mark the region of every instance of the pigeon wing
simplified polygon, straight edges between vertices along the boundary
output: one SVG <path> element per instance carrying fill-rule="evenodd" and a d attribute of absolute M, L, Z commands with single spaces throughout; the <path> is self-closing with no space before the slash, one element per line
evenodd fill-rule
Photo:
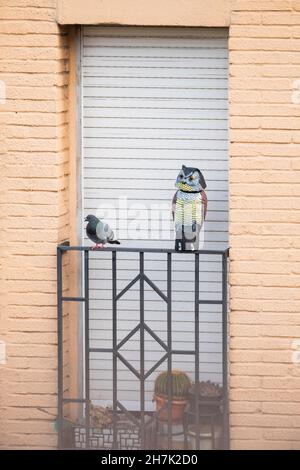
<path fill-rule="evenodd" d="M 107 239 L 106 233 L 105 230 L 105 225 L 101 221 L 99 221 L 96 227 L 96 233 L 99 240 L 99 243 L 106 243 Z"/>
<path fill-rule="evenodd" d="M 89 223 L 86 228 L 86 233 L 88 238 L 95 243 L 99 243 L 100 242 L 97 235 L 95 227 L 91 226 L 93 225 Z"/>
<path fill-rule="evenodd" d="M 104 229 L 106 236 L 106 237 L 108 241 L 112 241 L 114 238 L 114 233 L 113 231 L 108 224 L 105 224 Z"/>

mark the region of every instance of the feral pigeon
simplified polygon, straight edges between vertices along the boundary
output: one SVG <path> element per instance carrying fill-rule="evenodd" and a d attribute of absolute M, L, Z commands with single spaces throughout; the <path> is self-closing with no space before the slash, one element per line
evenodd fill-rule
<path fill-rule="evenodd" d="M 86 227 L 86 233 L 88 238 L 96 244 L 94 249 L 98 248 L 102 248 L 106 243 L 113 244 L 120 244 L 119 240 L 114 240 L 114 233 L 107 223 L 103 222 L 93 215 L 88 215 L 85 219 L 88 223 Z"/>

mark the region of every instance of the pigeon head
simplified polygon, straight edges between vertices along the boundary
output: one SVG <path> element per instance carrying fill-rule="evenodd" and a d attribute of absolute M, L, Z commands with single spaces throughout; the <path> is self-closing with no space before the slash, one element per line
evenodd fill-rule
<path fill-rule="evenodd" d="M 86 216 L 84 220 L 85 221 L 91 223 L 98 223 L 99 221 L 99 219 L 95 216 L 91 214 L 90 214 Z"/>

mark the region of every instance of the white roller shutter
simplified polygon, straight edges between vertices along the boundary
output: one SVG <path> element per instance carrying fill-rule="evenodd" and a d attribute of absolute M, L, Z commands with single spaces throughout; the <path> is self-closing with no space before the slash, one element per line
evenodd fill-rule
<path fill-rule="evenodd" d="M 101 216 L 109 208 L 126 202 L 129 208 L 136 202 L 149 210 L 141 213 L 143 228 L 140 240 L 122 240 L 122 246 L 174 247 L 169 230 L 171 200 L 175 191 L 174 182 L 182 164 L 199 167 L 203 172 L 207 181 L 208 213 L 205 225 L 205 248 L 224 248 L 228 241 L 228 155 L 227 116 L 228 62 L 227 31 L 222 29 L 106 27 L 92 26 L 83 28 L 82 47 L 83 204 L 84 214 L 93 213 Z M 91 312 L 91 347 L 112 347 L 111 268 L 110 254 L 94 253 L 91 257 Z M 174 255 L 173 270 L 173 346 L 177 349 L 190 348 L 194 341 L 193 307 L 194 277 L 192 256 Z M 221 306 L 201 306 L 200 343 L 200 379 L 221 381 Z M 91 359 L 91 381 L 92 399 L 104 403 L 112 403 L 112 363 L 110 354 L 95 355 Z M 200 294 L 212 300 L 221 294 L 221 263 L 218 257 L 201 258 L 200 273 Z M 139 318 L 138 284 L 119 301 L 118 314 L 119 341 L 135 326 Z M 145 318 L 147 323 L 162 339 L 166 340 L 166 305 L 150 288 L 146 288 Z M 139 408 L 139 383 L 133 374 L 120 364 L 118 376 L 119 400 L 132 409 Z M 145 258 L 145 272 L 165 293 L 166 289 L 166 255 L 148 254 Z M 118 254 L 118 290 L 122 289 L 138 272 L 138 257 L 134 253 Z M 162 348 L 146 334 L 146 371 L 163 355 Z M 137 333 L 121 352 L 139 370 L 139 335 Z M 134 219 L 134 212 L 117 211 L 117 222 L 106 215 L 106 219 L 121 238 L 124 219 Z M 193 373 L 193 359 L 187 356 L 174 357 L 174 367 Z M 154 375 L 147 385 L 148 395 L 147 407 L 151 408 Z M 153 204 L 163 209 L 163 223 L 158 221 L 159 215 Z M 90 244 L 85 238 L 82 243 Z"/>

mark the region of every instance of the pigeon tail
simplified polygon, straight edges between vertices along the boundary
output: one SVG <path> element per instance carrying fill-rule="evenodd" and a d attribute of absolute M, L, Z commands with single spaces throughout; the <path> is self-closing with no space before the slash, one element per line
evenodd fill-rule
<path fill-rule="evenodd" d="M 112 240 L 110 241 L 106 241 L 110 244 L 116 244 L 120 245 L 121 243 L 117 240 Z"/>

